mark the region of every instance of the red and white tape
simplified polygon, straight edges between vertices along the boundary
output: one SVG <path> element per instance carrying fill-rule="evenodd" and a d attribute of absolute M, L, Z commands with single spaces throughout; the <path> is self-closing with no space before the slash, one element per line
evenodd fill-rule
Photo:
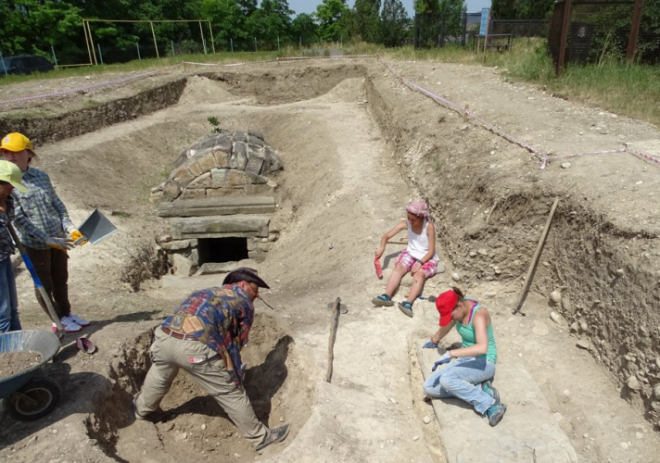
<path fill-rule="evenodd" d="M 404 85 L 427 96 L 442 105 L 460 114 L 468 117 L 468 120 L 476 121 L 482 127 L 503 138 L 508 141 L 521 147 L 533 154 L 541 160 L 541 169 L 545 169 L 548 163 L 556 160 L 583 156 L 588 155 L 607 154 L 627 152 L 639 158 L 654 164 L 660 166 L 660 159 L 653 156 L 634 149 L 629 144 L 625 144 L 625 148 L 573 154 L 557 155 L 553 155 L 549 153 L 544 153 L 532 146 L 508 134 L 493 124 L 484 120 L 479 117 L 472 111 L 457 104 L 446 98 L 436 94 L 400 76 L 392 66 L 384 60 L 378 56 L 378 60 Z"/>

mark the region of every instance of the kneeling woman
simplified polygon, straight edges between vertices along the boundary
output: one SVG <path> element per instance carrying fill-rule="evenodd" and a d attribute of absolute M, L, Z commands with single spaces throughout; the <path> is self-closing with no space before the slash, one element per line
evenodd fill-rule
<path fill-rule="evenodd" d="M 428 377 L 424 384 L 424 392 L 431 398 L 442 398 L 455 397 L 470 403 L 479 415 L 488 415 L 490 426 L 496 426 L 501 420 L 506 411 L 507 406 L 501 403 L 498 391 L 492 387 L 492 378 L 494 377 L 497 354 L 491 318 L 486 308 L 475 300 L 465 297 L 457 287 L 440 294 L 436 300 L 436 306 L 440 314 L 440 328 L 423 347 L 428 348 L 437 348 L 438 344 L 450 331 L 455 326 L 462 339 L 461 349 L 449 350 L 432 366 L 434 373 Z M 454 357 L 456 360 L 435 373 L 439 365 L 448 364 Z"/>

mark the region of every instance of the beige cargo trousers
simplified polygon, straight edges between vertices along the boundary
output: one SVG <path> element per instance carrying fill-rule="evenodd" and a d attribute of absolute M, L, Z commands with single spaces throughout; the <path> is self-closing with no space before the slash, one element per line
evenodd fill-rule
<path fill-rule="evenodd" d="M 151 347 L 152 364 L 136 402 L 136 412 L 143 417 L 158 409 L 161 401 L 169 390 L 180 369 L 186 372 L 219 403 L 245 438 L 255 447 L 264 442 L 270 435 L 269 428 L 259 421 L 245 392 L 240 390 L 226 369 L 223 361 L 217 353 L 204 344 L 196 341 L 176 339 L 165 334 L 160 327 L 155 330 L 155 339 Z"/>

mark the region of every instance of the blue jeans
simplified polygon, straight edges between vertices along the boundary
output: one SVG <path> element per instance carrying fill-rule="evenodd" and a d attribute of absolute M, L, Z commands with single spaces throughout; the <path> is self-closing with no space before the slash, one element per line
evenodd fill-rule
<path fill-rule="evenodd" d="M 425 393 L 432 398 L 446 398 L 455 397 L 471 404 L 477 412 L 482 415 L 494 404 L 494 399 L 481 390 L 480 384 L 494 377 L 495 371 L 495 363 L 484 358 L 468 357 L 463 357 L 457 359 L 429 376 L 426 380 L 423 387 Z"/>
<path fill-rule="evenodd" d="M 15 280 L 12 263 L 10 257 L 0 261 L 0 333 L 11 331 L 16 331 L 22 329 L 19 321 L 17 308 L 18 304 Z"/>

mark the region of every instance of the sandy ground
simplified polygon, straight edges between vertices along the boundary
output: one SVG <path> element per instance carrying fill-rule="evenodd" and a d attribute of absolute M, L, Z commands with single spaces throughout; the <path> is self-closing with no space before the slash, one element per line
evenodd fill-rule
<path fill-rule="evenodd" d="M 426 186 L 435 173 L 429 169 L 426 181 L 413 178 L 388 142 L 393 135 L 378 125 L 367 98 L 364 78 L 350 77 L 316 98 L 292 102 L 296 87 L 289 88 L 278 104 L 274 95 L 266 102 L 258 92 L 251 98 L 248 85 L 233 93 L 227 84 L 195 77 L 177 106 L 137 120 L 41 148 L 39 164 L 51 174 L 76 223 L 96 207 L 106 212 L 120 230 L 104 243 L 75 250 L 71 256 L 71 298 L 76 311 L 96 322 L 86 330 L 100 351 L 87 357 L 70 344 L 76 337 L 67 336 L 59 360 L 46 370 L 63 385 L 62 404 L 49 416 L 34 423 L 19 423 L 6 416 L 0 428 L 0 459 L 11 461 L 176 461 L 189 456 L 191 446 L 200 461 L 329 461 L 445 462 L 440 428 L 429 405 L 421 400 L 421 373 L 412 358 L 411 342 L 434 332 L 438 314 L 428 302 L 417 302 L 415 319 L 406 318 L 396 309 L 376 309 L 368 301 L 385 286 L 373 274 L 372 255 L 381 234 L 403 217 L 403 206 L 411 199 L 427 193 Z M 149 188 L 160 182 L 181 150 L 209 131 L 208 116 L 219 116 L 223 129 L 259 129 L 281 154 L 286 169 L 277 179 L 279 208 L 271 224 L 282 233 L 260 270 L 273 289 L 263 294 L 275 313 L 258 302 L 255 345 L 248 347 L 256 386 L 251 396 L 259 415 L 272 427 L 290 421 L 294 427 L 288 440 L 259 456 L 242 441 L 220 410 L 182 377 L 163 406 L 170 414 L 159 423 L 132 422 L 127 404 L 139 383 L 139 373 L 122 371 L 144 355 L 150 331 L 188 292 L 213 282 L 213 278 L 147 282 L 137 294 L 119 279 L 137 249 L 162 228 L 148 202 Z M 520 286 L 519 280 L 491 281 L 476 279 L 469 284 L 470 293 L 482 299 L 492 313 L 502 362 L 520 363 L 540 387 L 551 408 L 555 422 L 568 437 L 582 462 L 651 462 L 660 449 L 660 440 L 638 405 L 628 403 L 605 369 L 587 352 L 577 348 L 566 321 L 552 322 L 546 294 L 531 294 L 525 306 L 527 317 L 509 315 Z M 410 78 L 478 108 L 481 114 L 553 152 L 610 147 L 624 139 L 639 142 L 658 138 L 655 128 L 550 97 L 537 90 L 505 84 L 490 70 L 445 65 L 398 63 Z M 634 199 L 658 191 L 656 169 L 631 158 L 613 170 L 613 161 L 591 161 L 585 157 L 571 163 L 579 169 L 555 170 L 549 182 L 563 182 L 567 191 L 582 194 L 614 221 L 652 230 L 660 219 L 657 206 Z M 450 114 L 398 85 L 381 66 L 367 64 L 371 76 L 404 101 L 411 139 Z M 490 163 L 502 166 L 522 159 L 533 176 L 539 166 L 495 137 L 469 134 L 462 141 Z M 23 271 L 18 278 L 21 319 L 28 330 L 49 328 L 35 302 L 28 275 Z M 332 383 L 325 383 L 330 305 L 339 296 L 345 306 L 338 329 Z M 436 294 L 452 284 L 453 258 L 444 251 L 450 244 L 440 242 L 438 249 L 449 270 L 427 283 L 425 294 Z M 403 246 L 389 245 L 385 278 L 394 265 L 394 256 Z M 506 394 L 511 385 L 500 384 L 504 399 L 513 408 L 526 405 Z M 580 181 L 596 174 L 610 179 L 585 188 Z M 607 134 L 598 134 L 591 123 L 607 121 Z M 323 74 L 316 72 L 307 85 L 322 87 Z M 309 63 L 286 64 L 303 75 Z M 466 215 L 483 212 L 466 202 Z M 411 281 L 406 280 L 397 300 L 401 300 Z M 265 68 L 257 66 L 249 70 L 258 76 Z M 512 179 L 512 185 L 526 180 L 525 175 Z M 614 184 L 621 203 L 613 203 Z M 466 410 L 465 420 L 480 419 Z M 622 180 L 639 177 L 641 184 Z M 428 141 L 420 137 L 417 150 Z M 568 118 L 565 106 L 576 115 Z M 99 422 L 111 428 L 98 430 Z"/>

